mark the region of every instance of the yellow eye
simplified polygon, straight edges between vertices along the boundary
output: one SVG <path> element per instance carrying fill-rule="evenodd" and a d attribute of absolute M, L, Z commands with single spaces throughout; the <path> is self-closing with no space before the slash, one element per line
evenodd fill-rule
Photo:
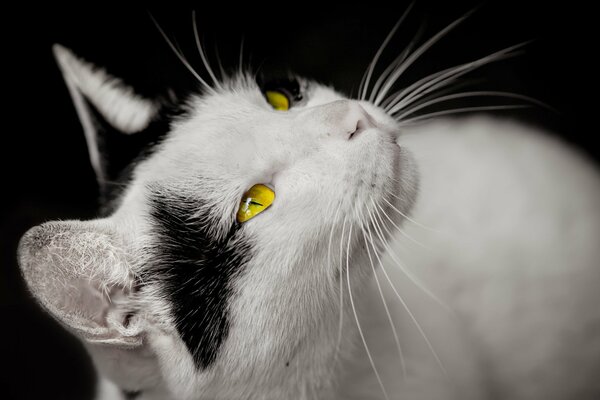
<path fill-rule="evenodd" d="M 237 213 L 237 221 L 241 223 L 245 222 L 262 212 L 272 204 L 275 198 L 275 193 L 268 187 L 262 184 L 256 184 L 249 189 L 244 195 L 240 203 L 239 209 Z"/>
<path fill-rule="evenodd" d="M 285 111 L 289 110 L 290 103 L 288 97 L 283 93 L 279 91 L 266 91 L 265 95 L 268 102 L 275 110 L 281 111 Z"/>

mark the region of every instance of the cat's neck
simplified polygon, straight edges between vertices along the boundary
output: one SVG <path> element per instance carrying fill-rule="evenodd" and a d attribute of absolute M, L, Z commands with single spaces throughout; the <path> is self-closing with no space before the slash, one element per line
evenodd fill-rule
<path fill-rule="evenodd" d="M 332 291 L 331 287 L 315 292 L 325 294 L 319 299 L 315 298 L 310 301 L 298 296 L 298 292 L 284 289 L 273 289 L 273 296 L 277 296 L 277 301 L 256 304 L 251 306 L 263 308 L 263 312 L 251 311 L 245 307 L 245 317 L 237 314 L 233 319 L 238 324 L 257 324 L 264 327 L 260 336 L 253 338 L 253 345 L 248 354 L 239 360 L 239 364 L 248 364 L 242 368 L 238 365 L 234 366 L 231 371 L 218 371 L 219 382 L 215 382 L 214 398 L 238 398 L 253 392 L 256 396 L 247 398 L 273 399 L 292 398 L 298 399 L 331 398 L 339 381 L 342 366 L 352 357 L 358 337 L 358 333 L 347 291 L 347 282 L 344 275 L 341 282 L 344 286 L 341 307 L 339 292 Z M 243 343 L 236 335 L 246 335 L 245 342 L 249 341 L 248 333 L 251 330 L 238 326 L 232 329 L 231 343 Z M 351 279 L 356 303 L 360 303 L 362 280 L 357 278 L 362 275 L 357 273 L 356 279 Z M 294 317 L 278 315 L 282 309 L 298 310 Z M 280 304 L 279 308 L 265 313 L 264 308 L 272 304 Z M 280 337 L 286 337 L 285 346 L 272 347 L 272 343 L 282 343 Z M 304 284 L 311 285 L 324 285 L 324 281 L 312 282 L 307 280 Z M 228 349 L 238 355 L 244 352 L 240 349 Z M 341 278 L 337 277 L 332 283 L 338 287 Z M 231 387 L 231 392 L 223 392 L 223 387 Z M 251 289 L 252 285 L 247 282 L 242 287 Z M 298 275 L 294 284 L 300 285 Z M 259 316 L 271 316 L 262 320 Z M 280 306 L 286 302 L 285 308 Z"/>

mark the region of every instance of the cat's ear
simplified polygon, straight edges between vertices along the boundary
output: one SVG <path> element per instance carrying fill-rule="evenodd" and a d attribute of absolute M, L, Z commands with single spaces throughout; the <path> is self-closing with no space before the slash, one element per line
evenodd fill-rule
<path fill-rule="evenodd" d="M 155 140 L 163 133 L 164 123 L 157 127 L 156 121 L 159 115 L 160 102 L 142 97 L 120 80 L 107 74 L 106 71 L 83 60 L 61 45 L 55 44 L 52 50 L 62 73 L 83 128 L 88 148 L 91 163 L 96 174 L 101 190 L 111 181 L 115 180 L 148 142 Z"/>
<path fill-rule="evenodd" d="M 131 272 L 128 252 L 121 238 L 106 220 L 72 221 L 49 222 L 30 229 L 20 241 L 18 253 L 19 262 L 22 274 L 31 292 L 40 304 L 77 335 L 88 342 L 130 347 L 134 347 L 142 344 L 142 331 L 141 322 L 134 306 L 135 288 L 135 280 Z"/>

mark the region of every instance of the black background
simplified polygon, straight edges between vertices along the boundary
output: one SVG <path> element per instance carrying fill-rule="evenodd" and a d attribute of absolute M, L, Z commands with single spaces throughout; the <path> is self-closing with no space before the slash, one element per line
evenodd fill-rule
<path fill-rule="evenodd" d="M 170 51 L 149 18 L 149 10 L 200 70 L 200 61 L 194 48 L 190 7 L 134 9 L 99 4 L 95 6 L 59 8 L 25 6 L 3 12 L 4 25 L 3 68 L 4 87 L 2 165 L 3 206 L 1 210 L 1 285 L 2 356 L 7 384 L 0 385 L 0 397 L 20 399 L 41 398 L 79 399 L 90 398 L 94 379 L 87 356 L 81 351 L 81 346 L 36 307 L 27 294 L 16 267 L 15 252 L 19 237 L 30 227 L 51 219 L 94 218 L 97 192 L 83 134 L 61 76 L 52 58 L 51 44 L 62 43 L 90 61 L 106 67 L 110 73 L 120 77 L 147 96 L 159 94 L 169 86 L 184 88 L 194 83 L 192 78 Z M 597 96 L 597 23 L 589 6 L 509 0 L 482 3 L 469 1 L 420 1 L 381 59 L 383 65 L 397 55 L 424 22 L 423 40 L 479 4 L 476 13 L 433 48 L 408 71 L 399 84 L 406 85 L 428 73 L 480 57 L 507 46 L 534 38 L 524 55 L 483 69 L 473 76 L 483 79 L 477 88 L 512 91 L 532 96 L 560 110 L 556 113 L 536 107 L 509 113 L 496 113 L 550 130 L 598 160 L 596 116 Z M 245 61 L 264 70 L 287 68 L 332 85 L 346 93 L 356 92 L 363 70 L 408 3 L 331 6 L 256 3 L 242 7 L 226 4 L 218 9 L 197 7 L 199 29 L 214 67 L 217 49 L 225 68 L 237 67 L 241 39 L 245 40 Z"/>

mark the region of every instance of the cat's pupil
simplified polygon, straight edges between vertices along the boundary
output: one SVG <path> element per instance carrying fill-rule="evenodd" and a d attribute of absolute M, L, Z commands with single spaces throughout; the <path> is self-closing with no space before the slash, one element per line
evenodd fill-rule
<path fill-rule="evenodd" d="M 263 93 L 266 93 L 270 91 L 280 92 L 286 96 L 290 103 L 290 108 L 293 104 L 302 100 L 303 96 L 300 84 L 297 79 L 291 78 L 278 78 L 266 80 L 264 78 L 260 79 L 260 77 L 257 82 Z"/>

